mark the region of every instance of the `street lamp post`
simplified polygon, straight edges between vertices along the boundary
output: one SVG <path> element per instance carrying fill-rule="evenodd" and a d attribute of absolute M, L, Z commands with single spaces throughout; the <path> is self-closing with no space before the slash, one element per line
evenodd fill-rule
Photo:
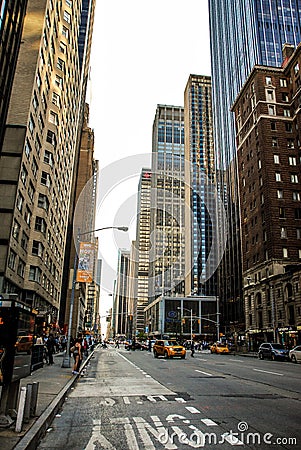
<path fill-rule="evenodd" d="M 110 226 L 108 227 L 104 227 L 96 229 L 81 233 L 78 231 L 76 240 L 75 251 L 73 271 L 73 275 L 71 295 L 70 301 L 69 320 L 68 325 L 67 344 L 62 364 L 62 368 L 71 368 L 70 355 L 70 348 L 71 334 L 73 314 L 74 303 L 75 293 L 75 287 L 77 276 L 77 272 L 79 244 L 79 237 L 85 235 L 99 231 L 102 231 L 108 229 L 116 229 L 124 232 L 128 231 L 128 227 L 122 227 Z"/>

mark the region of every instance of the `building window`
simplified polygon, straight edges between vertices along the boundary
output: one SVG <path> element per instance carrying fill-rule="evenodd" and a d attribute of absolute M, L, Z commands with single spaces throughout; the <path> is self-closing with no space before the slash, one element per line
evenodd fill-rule
<path fill-rule="evenodd" d="M 285 227 L 281 227 L 280 230 L 280 236 L 282 239 L 286 239 L 287 237 L 287 229 Z"/>
<path fill-rule="evenodd" d="M 297 75 L 299 71 L 299 63 L 296 63 L 294 67 L 294 71 L 295 75 Z"/>
<path fill-rule="evenodd" d="M 33 134 L 35 126 L 34 120 L 31 114 L 30 113 L 29 124 L 30 125 L 28 125 L 30 133 Z"/>
<path fill-rule="evenodd" d="M 52 185 L 51 184 L 50 174 L 44 171 L 42 171 L 41 178 L 41 184 L 47 186 L 48 188 Z"/>
<path fill-rule="evenodd" d="M 72 0 L 66 0 L 66 5 L 71 8 L 72 8 Z"/>
<path fill-rule="evenodd" d="M 288 109 L 284 109 L 283 112 L 284 116 L 286 117 L 290 117 L 290 110 Z"/>
<path fill-rule="evenodd" d="M 54 111 L 50 111 L 49 116 L 49 120 L 52 124 L 57 125 L 59 124 L 58 117 L 58 113 L 57 115 Z"/>
<path fill-rule="evenodd" d="M 56 147 L 56 142 L 57 144 L 56 137 L 55 133 L 49 130 L 47 130 L 47 134 L 46 141 L 51 144 L 55 147 Z"/>
<path fill-rule="evenodd" d="M 60 58 L 58 58 L 57 63 L 57 67 L 59 70 L 64 71 L 65 67 L 65 62 Z"/>
<path fill-rule="evenodd" d="M 274 91 L 270 89 L 269 88 L 266 92 L 266 100 L 269 101 L 273 101 L 274 99 Z"/>
<path fill-rule="evenodd" d="M 292 196 L 293 201 L 299 201 L 301 200 L 301 196 L 299 191 L 293 191 Z"/>
<path fill-rule="evenodd" d="M 65 54 L 67 53 L 67 46 L 64 44 L 66 43 L 60 42 L 59 47 L 60 51 Z"/>
<path fill-rule="evenodd" d="M 282 199 L 283 197 L 283 190 L 279 190 L 278 188 L 277 193 L 277 197 L 278 199 Z"/>
<path fill-rule="evenodd" d="M 301 259 L 301 249 L 299 249 L 298 252 L 298 258 Z"/>
<path fill-rule="evenodd" d="M 33 241 L 32 250 L 32 254 L 36 256 L 42 257 L 44 252 L 44 247 L 41 242 L 34 240 Z"/>
<path fill-rule="evenodd" d="M 301 208 L 295 208 L 294 213 L 295 219 L 301 219 Z"/>
<path fill-rule="evenodd" d="M 23 164 L 21 169 L 20 176 L 20 177 L 23 184 L 26 185 L 26 181 L 27 179 L 28 173 L 24 165 Z"/>
<path fill-rule="evenodd" d="M 280 155 L 274 154 L 274 162 L 275 164 L 279 164 L 280 163 L 279 156 Z"/>
<path fill-rule="evenodd" d="M 69 31 L 67 27 L 63 26 L 62 29 L 62 34 L 68 41 L 69 37 Z"/>
<path fill-rule="evenodd" d="M 287 142 L 287 147 L 293 149 L 295 147 L 294 144 L 294 140 L 292 139 L 288 139 Z"/>
<path fill-rule="evenodd" d="M 298 165 L 297 164 L 297 160 L 295 156 L 289 156 L 289 165 L 294 166 Z"/>
<path fill-rule="evenodd" d="M 63 17 L 65 21 L 69 24 L 71 23 L 71 14 L 66 11 L 64 11 Z"/>
<path fill-rule="evenodd" d="M 41 217 L 37 216 L 36 218 L 35 225 L 35 230 L 40 232 L 44 234 L 46 233 L 47 227 L 45 219 Z"/>
<path fill-rule="evenodd" d="M 39 195 L 38 202 L 38 207 L 39 207 L 47 211 L 48 211 L 49 207 L 49 201 L 46 195 L 40 193 Z"/>
<path fill-rule="evenodd" d="M 288 258 L 288 249 L 287 248 L 283 248 L 283 258 Z"/>
<path fill-rule="evenodd" d="M 38 169 L 38 166 L 36 161 L 34 157 L 33 156 L 32 165 L 31 163 L 31 168 L 34 178 L 36 178 Z"/>
<path fill-rule="evenodd" d="M 31 181 L 30 182 L 28 188 L 28 192 L 27 190 L 30 200 L 33 200 L 34 194 L 35 192 L 34 187 Z"/>
<path fill-rule="evenodd" d="M 62 77 L 61 77 L 58 75 L 56 75 L 55 78 L 55 85 L 61 89 L 63 88 L 63 81 Z"/>
<path fill-rule="evenodd" d="M 289 98 L 287 93 L 282 93 L 282 101 L 285 102 L 289 102 Z"/>
<path fill-rule="evenodd" d="M 23 230 L 22 234 L 21 243 L 21 247 L 25 250 L 27 250 L 28 245 L 28 241 L 29 239 L 25 232 Z"/>
<path fill-rule="evenodd" d="M 270 86 L 271 84 L 272 86 L 272 78 L 269 76 L 267 76 L 266 79 L 266 85 Z"/>
<path fill-rule="evenodd" d="M 285 215 L 285 208 L 281 207 L 279 209 L 279 218 L 283 218 L 287 217 Z"/>
<path fill-rule="evenodd" d="M 24 199 L 20 192 L 19 191 L 17 197 L 16 202 L 16 206 L 19 211 L 22 212 L 23 205 L 24 201 Z"/>
<path fill-rule="evenodd" d="M 281 174 L 278 172 L 275 173 L 275 178 L 277 182 L 280 182 L 281 180 Z"/>
<path fill-rule="evenodd" d="M 297 228 L 296 231 L 296 237 L 297 239 L 301 239 L 301 228 Z"/>
<path fill-rule="evenodd" d="M 271 121 L 271 130 L 274 131 L 276 130 L 276 122 L 275 121 Z"/>
<path fill-rule="evenodd" d="M 11 250 L 9 254 L 8 263 L 8 267 L 13 270 L 15 270 L 16 258 L 16 253 Z"/>
<path fill-rule="evenodd" d="M 274 105 L 268 105 L 268 114 L 274 116 L 276 115 L 276 109 Z"/>
<path fill-rule="evenodd" d="M 295 184 L 298 183 L 298 175 L 296 174 L 291 174 L 291 182 Z"/>
<path fill-rule="evenodd" d="M 278 141 L 276 137 L 272 137 L 272 147 L 277 147 L 278 145 Z"/>
<path fill-rule="evenodd" d="M 53 92 L 52 95 L 52 103 L 57 106 L 60 107 L 60 96 L 55 92 Z"/>
<path fill-rule="evenodd" d="M 50 151 L 46 150 L 45 149 L 44 158 L 44 163 L 49 164 L 52 168 L 53 164 L 53 155 Z"/>
<path fill-rule="evenodd" d="M 19 261 L 17 270 L 17 274 L 22 278 L 24 278 L 25 270 L 25 265 L 24 261 L 20 260 Z"/>
<path fill-rule="evenodd" d="M 283 87 L 287 87 L 287 80 L 282 78 L 280 80 L 280 86 Z"/>
<path fill-rule="evenodd" d="M 27 206 L 24 214 L 24 219 L 28 226 L 29 225 L 30 225 L 31 218 L 32 214 L 28 207 Z"/>
<path fill-rule="evenodd" d="M 12 235 L 18 242 L 20 230 L 20 224 L 16 221 L 14 221 L 14 223 L 12 231 Z"/>
<path fill-rule="evenodd" d="M 262 166 L 261 161 L 259 158 L 258 163 L 258 169 L 260 170 Z"/>
<path fill-rule="evenodd" d="M 30 266 L 29 275 L 29 280 L 31 281 L 35 281 L 39 283 L 40 283 L 41 277 L 41 269 L 38 267 L 34 266 Z"/>

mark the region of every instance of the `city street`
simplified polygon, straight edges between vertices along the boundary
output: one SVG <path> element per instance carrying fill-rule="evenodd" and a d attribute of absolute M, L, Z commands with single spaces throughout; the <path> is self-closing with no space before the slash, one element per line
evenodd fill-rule
<path fill-rule="evenodd" d="M 155 359 L 152 353 L 144 351 L 129 352 L 111 347 L 107 349 L 97 349 L 85 375 L 79 381 L 72 393 L 67 399 L 61 412 L 50 426 L 38 449 L 86 450 L 101 449 L 135 450 L 142 449 L 231 448 L 236 445 L 252 448 L 300 448 L 301 438 L 300 424 L 301 408 L 301 365 L 295 365 L 289 362 L 275 362 L 234 355 L 212 355 L 208 353 L 197 353 L 193 359 L 188 351 L 186 360 L 176 359 L 171 360 Z"/>

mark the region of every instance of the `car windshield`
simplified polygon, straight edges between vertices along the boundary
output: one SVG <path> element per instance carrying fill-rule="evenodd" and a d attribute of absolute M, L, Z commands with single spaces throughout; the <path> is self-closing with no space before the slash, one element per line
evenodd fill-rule
<path fill-rule="evenodd" d="M 272 347 L 275 349 L 280 349 L 284 350 L 285 349 L 283 345 L 279 344 L 272 344 Z"/>
<path fill-rule="evenodd" d="M 217 346 L 219 347 L 223 347 L 223 348 L 228 346 L 226 344 L 218 343 Z"/>
<path fill-rule="evenodd" d="M 176 341 L 164 341 L 164 346 L 173 346 L 178 345 L 180 344 Z"/>

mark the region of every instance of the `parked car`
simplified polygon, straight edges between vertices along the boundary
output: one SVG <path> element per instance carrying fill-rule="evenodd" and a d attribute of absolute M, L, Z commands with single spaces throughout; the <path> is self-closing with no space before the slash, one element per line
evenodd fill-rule
<path fill-rule="evenodd" d="M 186 349 L 176 341 L 174 340 L 157 340 L 154 345 L 153 348 L 154 357 L 157 358 L 160 356 L 164 356 L 166 359 L 176 357 L 180 357 L 181 359 L 185 359 L 186 355 Z"/>
<path fill-rule="evenodd" d="M 125 343 L 125 347 L 123 347 L 127 350 L 133 349 L 133 345 L 135 345 L 135 350 L 148 350 L 148 345 L 146 343 L 138 341 L 135 341 L 135 344 L 134 344 L 130 342 L 126 341 Z"/>
<path fill-rule="evenodd" d="M 278 359 L 281 360 L 287 360 L 289 356 L 289 352 L 282 344 L 276 343 L 264 343 L 260 345 L 258 352 L 258 358 L 262 360 L 266 358 L 274 360 Z"/>
<path fill-rule="evenodd" d="M 289 351 L 289 358 L 292 362 L 297 363 L 297 362 L 301 362 L 301 345 L 298 345 Z"/>
<path fill-rule="evenodd" d="M 219 354 L 224 353 L 229 353 L 229 349 L 227 345 L 227 344 L 216 342 L 210 348 L 211 353 L 215 353 Z"/>

